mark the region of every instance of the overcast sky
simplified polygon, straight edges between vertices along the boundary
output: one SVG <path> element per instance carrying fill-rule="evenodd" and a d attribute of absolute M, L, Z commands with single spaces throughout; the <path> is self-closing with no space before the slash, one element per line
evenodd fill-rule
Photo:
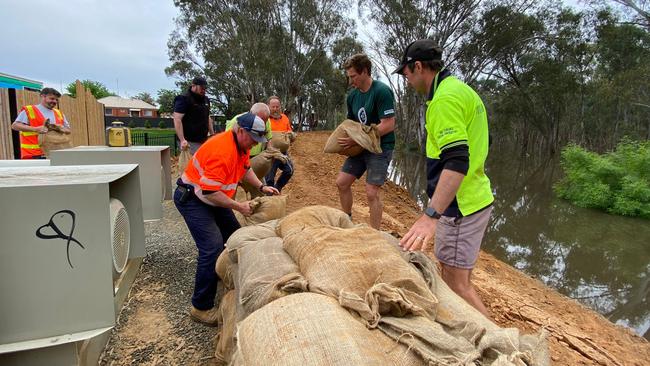
<path fill-rule="evenodd" d="M 77 79 L 89 79 L 103 83 L 109 90 L 125 97 L 131 97 L 144 90 L 155 97 L 160 88 L 175 89 L 175 79 L 166 77 L 164 70 L 169 64 L 166 45 L 169 35 L 174 28 L 174 19 L 178 13 L 171 0 L 64 0 L 60 1 L 44 0 L 0 0 L 0 20 L 3 30 L 0 34 L 0 72 L 44 82 L 45 86 L 55 87 L 64 93 L 65 86 Z M 360 40 L 365 41 L 364 32 L 358 28 Z M 576 0 L 564 0 L 566 4 L 575 5 Z"/>
<path fill-rule="evenodd" d="M 0 0 L 0 20 L 3 30 L 0 34 L 0 72 L 44 82 L 48 86 L 60 89 L 77 79 L 88 79 L 101 82 L 110 90 L 122 96 L 132 96 L 142 91 L 147 91 L 155 97 L 157 90 L 163 88 L 174 89 L 176 80 L 165 75 L 164 70 L 169 64 L 166 44 L 170 33 L 174 28 L 174 19 L 178 13 L 171 0 L 111 0 L 107 1 L 87 0 Z"/>

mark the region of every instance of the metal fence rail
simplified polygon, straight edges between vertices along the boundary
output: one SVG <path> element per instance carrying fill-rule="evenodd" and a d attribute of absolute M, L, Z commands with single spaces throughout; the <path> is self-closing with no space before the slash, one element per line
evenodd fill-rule
<path fill-rule="evenodd" d="M 132 131 L 131 134 L 132 140 L 132 144 L 138 146 L 170 146 L 170 151 L 173 156 L 177 156 L 179 152 L 179 146 L 178 141 L 175 135 L 171 135 L 161 136 L 157 134 L 153 134 L 146 132 L 136 132 Z"/>

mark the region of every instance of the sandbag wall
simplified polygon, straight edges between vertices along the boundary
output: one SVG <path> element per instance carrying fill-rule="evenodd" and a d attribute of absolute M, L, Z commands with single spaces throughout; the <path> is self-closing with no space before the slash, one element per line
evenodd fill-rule
<path fill-rule="evenodd" d="M 220 301 L 220 327 L 215 342 L 217 360 L 220 364 L 247 365 L 549 365 L 548 349 L 544 334 L 521 335 L 517 329 L 502 329 L 484 317 L 455 294 L 440 278 L 435 264 L 422 253 L 402 252 L 394 238 L 364 225 L 354 225 L 344 212 L 324 206 L 311 206 L 294 212 L 283 218 L 241 228 L 229 238 L 226 249 L 218 259 L 216 269 L 227 291 Z"/>

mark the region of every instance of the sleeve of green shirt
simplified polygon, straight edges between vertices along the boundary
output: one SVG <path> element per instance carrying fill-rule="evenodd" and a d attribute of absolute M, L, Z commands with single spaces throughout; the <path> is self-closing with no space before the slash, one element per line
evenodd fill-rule
<path fill-rule="evenodd" d="M 230 120 L 229 119 L 226 123 L 225 129 L 226 131 L 231 130 L 233 125 L 235 124 L 237 116 L 236 116 Z"/>
<path fill-rule="evenodd" d="M 467 128 L 463 115 L 462 103 L 458 100 L 452 97 L 444 97 L 434 101 L 432 115 L 434 116 L 433 127 L 434 139 L 441 150 L 451 143 L 459 141 L 468 141 Z"/>
<path fill-rule="evenodd" d="M 394 101 L 394 97 L 392 91 L 388 87 L 380 89 L 381 92 L 378 95 L 378 114 L 380 119 L 389 118 L 395 116 Z"/>

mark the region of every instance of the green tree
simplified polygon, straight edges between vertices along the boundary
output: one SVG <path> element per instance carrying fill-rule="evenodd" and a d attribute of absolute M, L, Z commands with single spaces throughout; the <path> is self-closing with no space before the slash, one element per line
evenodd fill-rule
<path fill-rule="evenodd" d="M 90 80 L 87 79 L 80 82 L 86 89 L 90 90 L 91 94 L 97 99 L 104 98 L 104 97 L 116 95 L 116 94 L 108 90 L 106 86 L 100 82 Z M 72 82 L 66 86 L 66 93 L 72 97 L 76 97 L 76 82 Z"/>
<path fill-rule="evenodd" d="M 147 92 L 141 92 L 137 94 L 132 98 L 135 99 L 140 100 L 150 104 L 155 105 L 155 101 L 153 97 Z"/>
<path fill-rule="evenodd" d="M 168 43 L 171 65 L 166 69 L 167 75 L 174 75 L 186 80 L 197 74 L 204 74 L 209 78 L 208 93 L 213 96 L 213 104 L 228 117 L 249 108 L 251 103 L 264 100 L 273 93 L 282 99 L 285 107 L 292 111 L 306 108 L 308 90 L 322 84 L 313 71 L 316 65 L 333 67 L 332 63 L 324 62 L 336 41 L 351 34 L 352 23 L 343 15 L 348 4 L 340 0 L 250 1 L 209 1 L 188 0 L 176 2 L 180 12 L 177 29 L 172 35 Z M 331 69 L 321 70 L 324 75 L 331 73 Z"/>
<path fill-rule="evenodd" d="M 156 101 L 158 105 L 158 110 L 160 114 L 165 114 L 173 112 L 173 107 L 174 99 L 177 95 L 181 94 L 181 92 L 168 89 L 160 89 L 157 93 L 157 97 Z"/>

